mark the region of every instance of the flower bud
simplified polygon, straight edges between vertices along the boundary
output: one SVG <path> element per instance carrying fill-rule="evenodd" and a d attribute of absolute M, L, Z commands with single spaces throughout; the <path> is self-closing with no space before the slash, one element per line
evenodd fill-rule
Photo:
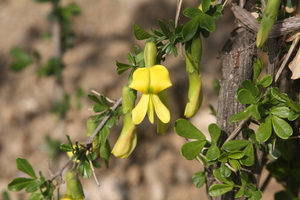
<path fill-rule="evenodd" d="M 256 45 L 258 48 L 262 47 L 265 42 L 267 39 L 277 17 L 279 8 L 281 1 L 282 0 L 268 0 L 263 15 L 257 35 Z"/>
<path fill-rule="evenodd" d="M 66 194 L 62 199 L 65 200 L 69 199 L 74 200 L 82 200 L 84 199 L 84 195 L 81 183 L 79 178 L 78 177 L 78 173 L 76 170 L 72 169 L 68 171 L 66 175 L 66 189 L 67 187 Z"/>
<path fill-rule="evenodd" d="M 186 71 L 188 75 L 189 81 L 188 97 L 188 101 L 185 108 L 185 112 L 184 113 L 185 117 L 190 118 L 194 116 L 197 112 L 201 106 L 203 97 L 202 88 L 201 74 L 199 68 L 200 63 L 202 54 L 202 44 L 200 36 L 195 36 L 192 41 L 191 48 L 190 52 L 186 50 Z"/>
<path fill-rule="evenodd" d="M 137 140 L 136 127 L 132 120 L 132 116 L 131 112 L 134 107 L 134 103 L 136 98 L 136 91 L 128 87 L 128 85 L 123 86 L 122 97 L 122 108 L 124 116 L 124 118 L 123 127 L 120 135 L 116 143 L 113 148 L 112 153 L 114 156 L 122 158 L 126 158 L 131 154 L 134 149 L 136 145 Z"/>
<path fill-rule="evenodd" d="M 155 65 L 156 65 L 157 49 L 156 45 L 155 43 L 150 41 L 151 42 L 146 42 L 144 52 L 145 67 L 149 68 Z"/>

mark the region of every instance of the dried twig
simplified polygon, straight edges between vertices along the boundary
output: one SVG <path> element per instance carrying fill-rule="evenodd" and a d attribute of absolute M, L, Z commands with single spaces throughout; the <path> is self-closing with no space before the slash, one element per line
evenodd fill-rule
<path fill-rule="evenodd" d="M 269 38 L 274 38 L 285 35 L 292 32 L 297 30 L 300 29 L 300 16 L 296 16 L 298 17 L 292 17 L 281 20 L 275 22 L 269 35 Z M 251 13 L 246 10 L 235 4 L 232 4 L 232 8 L 231 8 L 235 16 L 243 25 L 246 28 L 253 32 L 258 32 L 259 26 L 259 24 L 256 19 Z"/>
<path fill-rule="evenodd" d="M 275 81 L 276 83 L 279 77 L 282 72 L 282 71 L 286 65 L 286 64 L 288 61 L 294 49 L 298 43 L 300 39 L 300 37 L 296 37 L 298 38 L 294 39 L 292 44 L 282 63 L 275 76 Z"/>

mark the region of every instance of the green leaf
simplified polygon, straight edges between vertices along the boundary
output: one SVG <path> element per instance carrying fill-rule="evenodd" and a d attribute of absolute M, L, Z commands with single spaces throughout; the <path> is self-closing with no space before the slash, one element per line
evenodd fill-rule
<path fill-rule="evenodd" d="M 205 13 L 209 10 L 211 2 L 211 0 L 202 0 L 201 3 L 202 11 Z"/>
<path fill-rule="evenodd" d="M 199 23 L 200 27 L 208 31 L 209 32 L 214 32 L 216 28 L 216 26 L 214 18 L 206 14 L 201 13 L 199 16 L 200 16 L 200 20 L 199 20 L 200 22 Z"/>
<path fill-rule="evenodd" d="M 281 152 L 275 147 L 274 149 L 273 143 L 268 143 L 267 146 L 269 155 L 274 159 L 276 160 L 277 159 L 281 156 Z"/>
<path fill-rule="evenodd" d="M 193 177 L 192 178 L 193 182 L 197 188 L 201 188 L 204 184 L 206 181 L 206 175 L 204 171 L 200 171 L 200 172 L 195 173 Z"/>
<path fill-rule="evenodd" d="M 238 113 L 230 117 L 230 119 L 229 123 L 231 124 L 235 122 L 241 121 L 247 118 L 250 114 L 253 108 L 253 105 L 251 105 L 247 107 Z"/>
<path fill-rule="evenodd" d="M 245 153 L 242 151 L 233 151 L 235 152 L 230 152 L 228 156 L 229 158 L 236 159 L 242 159 L 240 158 L 244 157 Z"/>
<path fill-rule="evenodd" d="M 222 169 L 218 168 L 213 171 L 213 176 L 214 174 L 215 178 L 222 182 L 232 186 L 234 186 L 234 183 L 230 177 L 226 177 L 222 175 L 221 170 Z"/>
<path fill-rule="evenodd" d="M 137 40 L 144 40 L 149 38 L 153 36 L 152 35 L 140 27 L 136 24 L 135 23 L 133 24 L 134 34 Z"/>
<path fill-rule="evenodd" d="M 269 139 L 270 135 L 271 137 L 272 130 L 271 117 L 269 116 L 265 119 L 266 120 L 262 122 L 256 132 L 256 140 L 260 142 L 264 142 Z"/>
<path fill-rule="evenodd" d="M 94 152 L 92 152 L 88 154 L 87 157 L 88 160 L 91 161 L 95 160 L 97 158 L 97 154 Z"/>
<path fill-rule="evenodd" d="M 291 126 L 284 120 L 278 117 L 273 115 L 272 118 L 272 124 L 274 131 L 278 137 L 279 137 L 283 139 L 287 139 L 293 134 L 293 130 Z"/>
<path fill-rule="evenodd" d="M 223 145 L 222 149 L 227 150 L 225 151 L 231 152 L 238 151 L 245 147 L 249 144 L 250 144 L 250 141 L 246 140 L 232 140 L 228 142 Z"/>
<path fill-rule="evenodd" d="M 281 102 L 285 102 L 284 103 L 288 102 L 289 99 L 285 97 L 281 94 L 279 93 L 279 89 L 277 88 L 271 88 L 270 90 L 270 94 L 277 100 Z"/>
<path fill-rule="evenodd" d="M 8 189 L 11 191 L 19 191 L 26 187 L 30 184 L 35 181 L 35 179 L 22 177 L 17 178 L 13 179 L 13 181 L 8 184 Z"/>
<path fill-rule="evenodd" d="M 73 149 L 71 145 L 70 144 L 62 143 L 60 146 L 60 150 L 67 152 L 73 151 Z"/>
<path fill-rule="evenodd" d="M 89 99 L 90 99 L 98 104 L 102 104 L 102 103 L 97 96 L 90 94 L 87 95 Z"/>
<path fill-rule="evenodd" d="M 205 135 L 198 129 L 192 124 L 187 120 L 185 119 L 177 119 L 175 123 L 175 130 L 178 135 L 185 138 L 192 139 L 198 139 L 200 141 L 205 141 L 206 139 Z"/>
<path fill-rule="evenodd" d="M 259 91 L 258 87 L 253 84 L 250 80 L 246 80 L 242 82 L 242 85 L 244 88 L 245 89 L 249 91 L 250 91 L 253 96 L 257 96 L 259 92 Z"/>
<path fill-rule="evenodd" d="M 129 51 L 127 54 L 127 58 L 131 65 L 135 65 L 135 60 L 131 53 Z M 118 68 L 119 66 L 118 65 L 118 61 L 117 64 Z"/>
<path fill-rule="evenodd" d="M 224 177 L 230 177 L 230 176 L 232 172 L 225 164 L 226 163 L 222 162 L 220 168 L 221 175 Z"/>
<path fill-rule="evenodd" d="M 241 169 L 241 167 L 240 163 L 236 160 L 229 159 L 229 163 L 233 169 L 237 170 L 237 171 Z"/>
<path fill-rule="evenodd" d="M 83 163 L 80 163 L 79 170 L 81 174 L 83 177 L 84 178 L 90 178 L 92 174 L 92 170 L 90 165 L 88 161 L 85 160 Z"/>
<path fill-rule="evenodd" d="M 100 147 L 100 156 L 104 161 L 105 164 L 108 169 L 109 165 L 109 161 L 111 149 L 110 150 L 110 145 L 108 140 L 107 139 L 104 145 L 102 144 Z"/>
<path fill-rule="evenodd" d="M 242 186 L 246 186 L 248 182 L 248 176 L 245 172 L 241 172 L 240 176 L 241 180 L 241 182 Z"/>
<path fill-rule="evenodd" d="M 256 104 L 253 104 L 248 107 L 251 107 L 250 111 L 251 109 L 251 114 L 254 119 L 260 120 L 261 119 L 261 115 L 259 111 L 259 109 L 263 110 Z"/>
<path fill-rule="evenodd" d="M 116 61 L 117 69 L 118 76 L 119 75 L 123 73 L 127 70 L 133 67 L 134 66 L 130 65 L 118 62 L 119 61 Z"/>
<path fill-rule="evenodd" d="M 255 159 L 254 152 L 254 148 L 252 144 L 248 144 L 244 150 L 243 149 L 244 155 L 244 157 L 240 159 L 240 163 L 243 165 L 248 166 L 252 166 L 254 163 Z"/>
<path fill-rule="evenodd" d="M 95 113 L 102 112 L 108 109 L 108 106 L 101 103 L 102 104 L 97 104 L 93 105 L 93 107 L 92 108 Z"/>
<path fill-rule="evenodd" d="M 225 184 L 216 184 L 212 185 L 209 189 L 209 195 L 213 197 L 221 196 L 222 195 L 228 192 L 234 188 L 234 186 Z"/>
<path fill-rule="evenodd" d="M 16 163 L 16 165 L 18 169 L 31 177 L 36 179 L 37 177 L 31 165 L 26 159 L 22 158 L 17 158 Z"/>
<path fill-rule="evenodd" d="M 214 144 L 211 146 L 210 146 L 206 154 L 206 158 L 210 161 L 216 160 L 220 155 L 220 151 L 218 146 Z"/>
<path fill-rule="evenodd" d="M 103 166 L 101 164 L 95 161 L 92 161 L 93 166 L 97 168 L 101 168 Z"/>
<path fill-rule="evenodd" d="M 64 18 L 65 19 L 70 20 L 72 16 L 80 14 L 81 10 L 81 9 L 76 3 L 72 3 L 66 6 L 66 7 L 62 9 L 62 14 Z"/>
<path fill-rule="evenodd" d="M 161 29 L 164 35 L 164 36 L 168 36 L 170 31 L 168 29 L 166 25 L 163 21 L 159 19 L 158 22 Z"/>
<path fill-rule="evenodd" d="M 106 126 L 104 126 L 100 131 L 100 143 L 101 145 L 105 145 L 105 144 L 107 140 L 107 138 L 110 132 L 109 128 Z"/>
<path fill-rule="evenodd" d="M 28 200 L 42 200 L 43 198 L 42 194 L 39 192 L 34 192 L 36 193 L 32 193 L 29 197 Z"/>
<path fill-rule="evenodd" d="M 116 117 L 110 117 L 106 123 L 106 125 L 108 128 L 112 128 L 114 125 L 117 119 Z"/>
<path fill-rule="evenodd" d="M 229 153 L 230 152 L 224 152 L 219 156 L 218 160 L 221 162 L 223 162 L 227 161 Z"/>
<path fill-rule="evenodd" d="M 15 57 L 14 58 L 14 62 L 10 64 L 10 69 L 14 71 L 20 71 L 27 67 L 28 66 L 33 62 L 31 56 L 25 51 L 19 48 L 12 48 L 10 51 L 11 56 Z"/>
<path fill-rule="evenodd" d="M 263 77 L 259 82 L 259 84 L 261 84 L 264 88 L 265 86 L 265 88 L 270 86 L 272 84 L 273 80 L 272 76 L 271 75 L 267 75 Z"/>
<path fill-rule="evenodd" d="M 254 191 L 253 193 L 252 191 L 252 196 L 248 199 L 251 200 L 260 200 L 262 197 L 262 192 L 260 191 Z"/>
<path fill-rule="evenodd" d="M 196 158 L 202 150 L 203 148 L 206 143 L 206 141 L 193 141 L 185 144 L 181 147 L 181 152 L 182 156 L 188 160 L 191 160 Z"/>
<path fill-rule="evenodd" d="M 26 186 L 25 192 L 28 193 L 32 193 L 37 191 L 44 182 L 44 180 L 42 180 L 38 179 L 38 180 L 31 183 Z"/>
<path fill-rule="evenodd" d="M 189 7 L 185 9 L 184 8 L 183 15 L 184 15 L 189 18 L 193 18 L 197 16 L 202 13 L 202 11 L 196 7 Z"/>
<path fill-rule="evenodd" d="M 218 80 L 219 79 L 213 78 L 212 85 L 214 90 L 217 95 L 219 95 L 220 89 L 220 84 Z"/>
<path fill-rule="evenodd" d="M 297 119 L 299 116 L 299 114 L 294 112 L 293 109 L 289 114 L 288 119 L 289 121 L 293 121 Z"/>
<path fill-rule="evenodd" d="M 221 130 L 219 126 L 216 124 L 215 123 L 211 123 L 210 125 L 209 123 L 208 130 L 211 137 L 211 143 L 216 144 L 218 140 L 219 139 L 221 134 Z"/>
<path fill-rule="evenodd" d="M 263 66 L 263 64 L 261 58 L 258 57 L 256 61 L 253 62 L 253 78 L 254 80 L 258 79 L 259 76 L 262 70 Z"/>
<path fill-rule="evenodd" d="M 283 118 L 288 118 L 290 114 L 290 109 L 287 107 L 273 107 L 270 109 L 270 113 L 278 117 Z"/>
<path fill-rule="evenodd" d="M 256 100 L 252 93 L 249 90 L 245 89 L 241 89 L 239 91 L 238 90 L 237 99 L 240 103 L 245 104 L 252 104 L 256 103 Z"/>
<path fill-rule="evenodd" d="M 235 198 L 239 198 L 244 195 L 245 190 L 244 187 L 241 187 L 235 195 L 234 199 Z"/>
<path fill-rule="evenodd" d="M 183 26 L 182 31 L 182 36 L 184 41 L 188 41 L 192 39 L 196 33 L 199 26 L 200 18 L 201 17 L 197 16 L 193 18 Z"/>

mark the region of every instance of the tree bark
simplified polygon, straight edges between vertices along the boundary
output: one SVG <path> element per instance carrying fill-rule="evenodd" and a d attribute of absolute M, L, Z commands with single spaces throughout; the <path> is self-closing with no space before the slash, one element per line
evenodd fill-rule
<path fill-rule="evenodd" d="M 252 79 L 252 68 L 256 53 L 255 39 L 256 35 L 245 28 L 241 27 L 233 31 L 231 38 L 227 42 L 220 53 L 220 57 L 223 64 L 222 70 L 223 74 L 220 84 L 221 87 L 218 101 L 217 118 L 217 123 L 224 132 L 223 139 L 225 139 L 235 130 L 239 123 L 229 124 L 229 120 L 232 115 L 236 114 L 245 108 L 245 105 L 239 103 L 235 98 L 238 87 L 240 87 L 242 82 L 247 79 Z M 262 168 L 262 163 L 263 153 L 260 151 L 256 151 L 257 155 L 255 165 L 250 170 L 249 176 L 253 183 L 258 186 L 258 184 Z M 215 182 L 212 172 L 218 166 L 213 166 L 208 170 L 207 183 L 207 189 Z M 222 200 L 229 200 L 234 199 L 235 190 L 234 190 L 219 197 L 211 198 L 209 199 Z M 235 139 L 248 139 L 240 133 L 239 133 Z"/>

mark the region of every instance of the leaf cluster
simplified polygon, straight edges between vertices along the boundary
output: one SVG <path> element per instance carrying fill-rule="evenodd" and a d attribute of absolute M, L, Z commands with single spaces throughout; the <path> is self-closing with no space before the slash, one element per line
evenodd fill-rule
<path fill-rule="evenodd" d="M 31 200 L 52 199 L 53 196 L 54 186 L 51 182 L 47 181 L 45 177 L 43 176 L 42 172 L 39 172 L 39 176 L 38 178 L 30 163 L 26 159 L 22 158 L 18 158 L 16 161 L 16 165 L 18 169 L 29 176 L 30 178 L 23 177 L 19 177 L 12 180 L 8 185 L 8 189 L 11 191 L 21 191 L 19 190 L 25 189 L 26 194 L 27 193 L 32 193 L 28 199 Z"/>

